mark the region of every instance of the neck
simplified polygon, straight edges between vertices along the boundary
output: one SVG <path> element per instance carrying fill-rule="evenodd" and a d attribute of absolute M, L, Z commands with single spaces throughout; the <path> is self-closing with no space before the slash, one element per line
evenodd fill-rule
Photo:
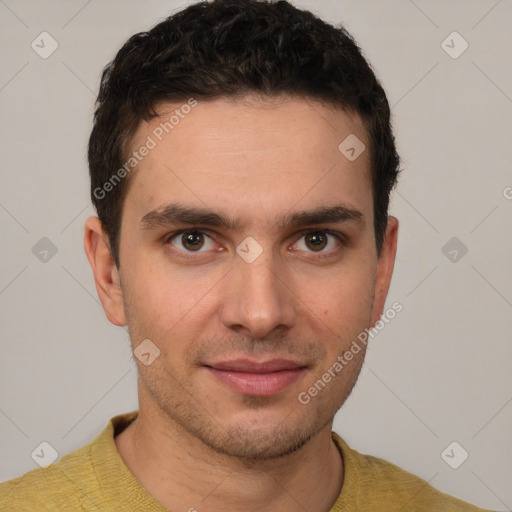
<path fill-rule="evenodd" d="M 157 501 L 170 510 L 213 511 L 265 510 L 271 512 L 286 510 L 307 510 L 313 512 L 328 512 L 341 491 L 344 470 L 341 456 L 331 436 L 332 422 L 327 425 L 299 450 L 282 458 L 250 462 L 216 452 L 167 417 L 159 410 L 140 408 L 138 418 L 115 438 L 117 449 L 125 464 L 139 482 Z"/>

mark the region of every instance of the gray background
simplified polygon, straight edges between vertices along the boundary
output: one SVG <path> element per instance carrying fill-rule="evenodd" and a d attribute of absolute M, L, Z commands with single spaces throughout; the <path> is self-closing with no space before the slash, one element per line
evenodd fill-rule
<path fill-rule="evenodd" d="M 359 382 L 335 421 L 335 429 L 357 450 L 387 459 L 429 481 L 434 487 L 483 507 L 509 511 L 512 506 L 512 375 L 510 371 L 512 320 L 512 182 L 512 133 L 511 0 L 294 1 L 334 23 L 343 22 L 356 38 L 379 75 L 393 107 L 395 129 L 404 170 L 390 210 L 401 221 L 398 255 L 388 305 L 399 300 L 405 309 L 372 341 Z M 30 453 L 45 440 L 62 455 L 91 441 L 113 415 L 136 409 L 136 373 L 125 330 L 109 324 L 98 301 L 91 271 L 82 247 L 83 222 L 93 211 L 88 198 L 88 175 L 85 154 L 100 71 L 131 34 L 147 29 L 184 4 L 176 1 L 28 1 L 0 0 L 0 102 L 1 118 L 0 225 L 2 236 L 0 283 L 1 332 L 0 413 L 0 482 L 37 467 Z M 60 46 L 49 58 L 43 60 L 30 46 L 43 30 L 49 32 Z M 447 465 L 440 454 L 455 440 L 469 453 L 469 458 L 456 470 Z M 456 60 L 448 55 L 441 43 L 456 30 L 470 45 Z M 31 250 L 42 237 L 48 237 L 58 250 L 42 262 Z M 458 237 L 457 261 L 443 248 L 452 237 Z M 447 39 L 452 52 L 461 49 L 461 40 Z M 462 257 L 461 243 L 469 250 Z"/>

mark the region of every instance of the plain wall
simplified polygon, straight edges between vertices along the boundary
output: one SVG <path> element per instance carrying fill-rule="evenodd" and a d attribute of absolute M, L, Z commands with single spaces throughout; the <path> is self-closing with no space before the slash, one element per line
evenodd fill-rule
<path fill-rule="evenodd" d="M 336 417 L 334 427 L 354 449 L 387 459 L 430 482 L 434 487 L 485 508 L 510 511 L 512 504 L 512 375 L 511 368 L 512 308 L 512 69 L 510 65 L 512 2 L 491 0 L 350 0 L 293 1 L 334 23 L 343 23 L 357 40 L 382 81 L 390 102 L 403 172 L 389 211 L 400 220 L 399 248 L 388 304 L 399 301 L 404 309 L 370 342 L 366 362 L 352 395 Z M 0 482 L 37 467 L 30 454 L 41 441 L 48 441 L 62 455 L 90 442 L 115 414 L 137 409 L 136 372 L 125 329 L 112 326 L 103 314 L 83 247 L 83 222 L 94 213 L 90 204 L 86 148 L 101 71 L 129 36 L 150 27 L 185 4 L 173 1 L 10 1 L 0 2 L 0 102 L 1 122 L 0 221 L 2 243 L 0 276 L 1 342 L 0 375 Z M 43 60 L 30 46 L 42 31 L 50 33 L 60 46 L 51 56 Z M 447 465 L 440 455 L 455 440 L 470 454 L 457 470 Z M 455 30 L 470 44 L 464 54 L 452 59 L 441 44 Z M 45 264 L 34 255 L 33 247 L 46 236 L 58 250 Z M 452 53 L 461 47 L 462 39 L 447 39 Z M 443 249 L 454 236 L 456 245 Z"/>

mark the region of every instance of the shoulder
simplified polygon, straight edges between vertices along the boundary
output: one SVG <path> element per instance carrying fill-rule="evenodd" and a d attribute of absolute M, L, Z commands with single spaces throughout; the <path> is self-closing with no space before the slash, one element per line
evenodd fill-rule
<path fill-rule="evenodd" d="M 44 468 L 37 468 L 23 475 L 0 484 L 0 510 L 23 512 L 56 512 L 76 510 L 84 511 L 111 510 L 116 509 L 111 493 L 105 481 L 105 474 L 109 475 L 109 483 L 124 483 L 117 477 L 129 474 L 127 469 L 123 475 L 116 471 L 122 464 L 115 447 L 114 436 L 129 424 L 137 416 L 138 410 L 130 413 L 120 414 L 110 419 L 103 431 L 88 444 L 64 456 L 56 462 Z M 101 482 L 101 473 L 104 478 Z"/>
<path fill-rule="evenodd" d="M 486 512 L 486 511 L 462 500 L 441 492 L 436 489 L 425 480 L 409 472 L 386 460 L 359 452 L 351 448 L 347 444 L 340 436 L 333 432 L 333 438 L 343 456 L 345 468 L 345 477 L 340 498 L 345 490 L 348 496 L 361 506 L 360 510 L 384 511 L 405 510 L 417 512 L 425 512 L 435 510 L 442 510 L 446 512 Z"/>
<path fill-rule="evenodd" d="M 95 476 L 91 458 L 91 445 L 86 445 L 64 456 L 57 462 L 45 468 L 38 468 L 0 484 L 0 510 L 15 510 L 21 512 L 64 510 L 68 507 L 79 505 L 83 491 L 94 482 Z"/>

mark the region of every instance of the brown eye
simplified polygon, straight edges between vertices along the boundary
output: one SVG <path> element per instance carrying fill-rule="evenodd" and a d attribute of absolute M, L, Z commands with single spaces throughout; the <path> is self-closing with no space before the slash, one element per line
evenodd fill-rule
<path fill-rule="evenodd" d="M 188 250 L 194 251 L 200 249 L 204 245 L 204 241 L 201 234 L 197 231 L 189 233 L 182 233 L 182 242 L 184 247 Z"/>
<path fill-rule="evenodd" d="M 327 238 L 326 234 L 320 231 L 312 232 L 305 235 L 306 245 L 314 251 L 320 251 L 324 249 L 327 243 Z"/>
<path fill-rule="evenodd" d="M 326 252 L 325 256 L 334 252 L 342 246 L 344 242 L 343 235 L 328 231 L 322 230 L 311 230 L 302 232 L 302 236 L 294 245 L 299 250 L 311 253 L 317 253 L 321 256 Z"/>
<path fill-rule="evenodd" d="M 167 240 L 171 245 L 183 252 L 205 252 L 205 250 L 209 250 L 214 248 L 214 242 L 208 235 L 198 230 L 189 230 L 187 231 L 183 231 L 176 233 Z"/>

